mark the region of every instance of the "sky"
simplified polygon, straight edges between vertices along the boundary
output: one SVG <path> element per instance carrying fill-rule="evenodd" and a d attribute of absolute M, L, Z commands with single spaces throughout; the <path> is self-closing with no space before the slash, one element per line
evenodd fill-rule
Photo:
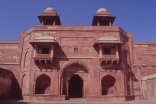
<path fill-rule="evenodd" d="M 113 16 L 116 16 L 116 19 L 114 23 L 115 26 L 119 26 L 125 30 L 125 31 L 130 32 L 134 34 L 134 40 L 137 42 L 143 41 L 148 42 L 156 42 L 156 0 L 0 0 L 0 40 L 18 40 L 19 36 L 20 33 L 26 31 L 31 28 L 31 27 L 36 25 L 40 25 L 37 16 L 39 16 L 46 8 L 50 6 L 54 7 L 57 11 L 60 17 L 62 25 L 68 26 L 67 25 L 73 26 L 71 25 L 86 26 L 91 25 L 93 17 L 96 13 L 97 10 L 102 7 L 106 8 Z"/>

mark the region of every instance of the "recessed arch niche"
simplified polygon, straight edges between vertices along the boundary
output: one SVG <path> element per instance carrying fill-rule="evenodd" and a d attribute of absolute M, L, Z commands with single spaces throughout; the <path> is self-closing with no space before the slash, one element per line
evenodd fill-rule
<path fill-rule="evenodd" d="M 39 76 L 38 76 L 36 80 L 35 87 L 35 94 L 47 94 L 49 92 L 51 84 L 51 80 L 50 77 L 44 74 L 43 74 Z"/>
<path fill-rule="evenodd" d="M 114 91 L 115 90 L 110 90 L 115 84 L 116 80 L 113 76 L 109 75 L 104 76 L 101 80 L 101 91 L 102 95 L 109 95 L 113 93 Z"/>

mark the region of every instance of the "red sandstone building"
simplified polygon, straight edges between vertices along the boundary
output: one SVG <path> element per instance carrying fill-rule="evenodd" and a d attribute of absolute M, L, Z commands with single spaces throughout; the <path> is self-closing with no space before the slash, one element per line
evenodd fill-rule
<path fill-rule="evenodd" d="M 38 17 L 41 24 L 40 26 L 35 26 L 27 31 L 20 34 L 19 41 L 0 42 L 0 98 L 7 98 L 35 100 L 65 100 L 73 98 L 81 98 L 92 101 L 122 101 L 126 100 L 149 99 L 156 96 L 156 86 L 155 82 L 156 74 L 156 43 L 143 42 L 139 43 L 135 43 L 133 40 L 133 34 L 127 32 L 118 26 L 112 26 L 116 16 L 113 16 L 104 8 L 99 9 L 94 17 L 93 16 L 92 26 L 62 26 L 59 16 L 54 8 L 49 7 Z"/>

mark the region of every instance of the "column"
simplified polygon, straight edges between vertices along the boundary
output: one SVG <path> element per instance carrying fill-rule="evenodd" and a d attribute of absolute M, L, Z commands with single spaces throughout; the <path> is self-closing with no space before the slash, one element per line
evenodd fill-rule
<path fill-rule="evenodd" d="M 69 92 L 68 94 L 69 90 L 69 83 L 70 77 L 69 76 L 67 77 L 66 75 L 66 89 L 67 93 L 66 91 L 66 97 L 69 97 Z"/>
<path fill-rule="evenodd" d="M 119 57 L 118 46 L 116 46 L 116 58 L 119 59 Z"/>
<path fill-rule="evenodd" d="M 36 45 L 34 45 L 34 55 L 33 55 L 35 58 L 36 54 L 36 48 L 37 50 Z"/>
<path fill-rule="evenodd" d="M 101 59 L 102 57 L 102 46 L 100 44 L 99 49 L 99 53 Z"/>
<path fill-rule="evenodd" d="M 112 26 L 112 24 L 113 23 L 109 22 L 109 26 Z"/>
<path fill-rule="evenodd" d="M 51 47 L 51 57 L 53 57 L 53 53 L 54 49 L 53 44 Z"/>
<path fill-rule="evenodd" d="M 54 20 L 53 23 L 54 26 L 56 24 Z"/>
<path fill-rule="evenodd" d="M 98 20 L 97 26 L 100 26 L 100 24 Z"/>
<path fill-rule="evenodd" d="M 44 22 L 41 22 L 42 25 L 44 25 Z"/>
<path fill-rule="evenodd" d="M 63 95 L 63 77 L 59 77 L 60 79 L 60 84 L 59 82 L 60 86 L 60 94 Z"/>

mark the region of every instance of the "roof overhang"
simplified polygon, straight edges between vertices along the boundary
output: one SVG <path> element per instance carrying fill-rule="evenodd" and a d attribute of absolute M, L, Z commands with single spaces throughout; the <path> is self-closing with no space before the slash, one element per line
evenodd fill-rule
<path fill-rule="evenodd" d="M 51 36 L 40 36 L 36 37 L 29 43 L 34 44 L 40 44 L 38 43 L 47 44 L 57 44 L 57 40 L 56 42 L 55 37 Z"/>

